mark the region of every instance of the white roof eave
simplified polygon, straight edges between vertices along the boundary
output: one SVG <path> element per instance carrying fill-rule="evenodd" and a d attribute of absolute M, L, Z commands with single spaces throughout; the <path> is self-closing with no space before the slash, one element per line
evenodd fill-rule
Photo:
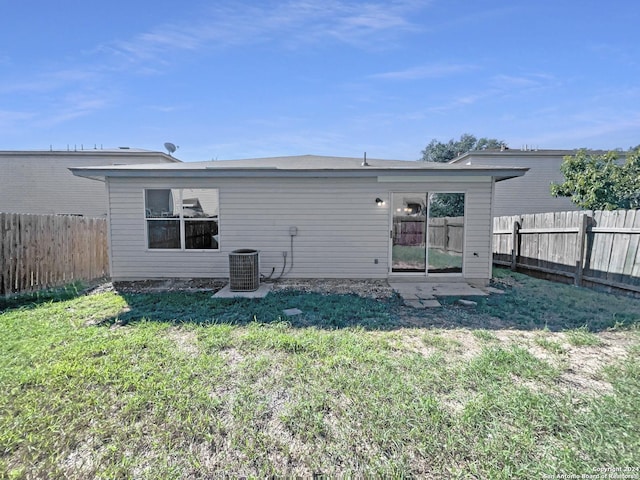
<path fill-rule="evenodd" d="M 419 169 L 399 168 L 395 169 L 381 168 L 341 169 L 281 169 L 264 167 L 244 168 L 225 168 L 171 169 L 165 168 L 159 169 L 145 168 L 127 169 L 91 167 L 73 167 L 69 169 L 77 176 L 91 178 L 101 177 L 160 178 L 175 178 L 212 177 L 218 178 L 233 177 L 257 178 L 264 177 L 272 178 L 276 177 L 285 178 L 358 178 L 377 177 L 387 175 L 394 175 L 426 177 L 458 176 L 462 178 L 467 177 L 488 176 L 493 177 L 498 181 L 521 176 L 529 169 L 525 167 L 508 168 L 477 166 L 472 168 L 455 168 Z"/>

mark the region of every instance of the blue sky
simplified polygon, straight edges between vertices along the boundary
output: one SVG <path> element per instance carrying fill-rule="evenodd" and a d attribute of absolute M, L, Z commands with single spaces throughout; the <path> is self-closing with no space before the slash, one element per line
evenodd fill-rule
<path fill-rule="evenodd" d="M 415 159 L 433 137 L 444 142 L 465 133 L 502 139 L 513 149 L 526 144 L 543 148 L 626 148 L 640 144 L 640 5 L 634 0 L 546 0 L 266 1 L 142 1 L 0 0 L 3 27 L 0 31 L 0 150 L 88 148 L 127 146 L 161 151 L 168 140 L 180 146 L 176 156 L 186 161 L 305 154 L 360 156 L 366 151 L 370 158 Z"/>

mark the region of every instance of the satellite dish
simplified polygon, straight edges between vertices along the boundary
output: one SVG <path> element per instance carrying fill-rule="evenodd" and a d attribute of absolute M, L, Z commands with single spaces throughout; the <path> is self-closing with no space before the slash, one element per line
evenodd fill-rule
<path fill-rule="evenodd" d="M 164 145 L 165 149 L 167 150 L 169 155 L 173 155 L 171 154 L 174 153 L 178 147 L 172 143 L 170 142 L 165 142 Z"/>

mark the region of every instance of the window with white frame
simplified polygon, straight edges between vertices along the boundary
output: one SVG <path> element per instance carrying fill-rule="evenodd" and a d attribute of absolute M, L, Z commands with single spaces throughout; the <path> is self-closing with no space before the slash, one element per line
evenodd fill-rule
<path fill-rule="evenodd" d="M 147 232 L 147 245 L 149 249 L 215 250 L 219 248 L 219 216 L 218 189 L 204 189 L 177 188 L 173 189 L 145 189 L 145 213 Z"/>

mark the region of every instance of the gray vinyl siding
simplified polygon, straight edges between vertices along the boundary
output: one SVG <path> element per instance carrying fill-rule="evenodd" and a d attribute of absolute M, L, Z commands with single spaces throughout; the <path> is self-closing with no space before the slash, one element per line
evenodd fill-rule
<path fill-rule="evenodd" d="M 536 157 L 528 159 L 527 165 L 519 165 L 531 167 L 529 171 L 524 176 L 497 183 L 495 189 L 495 196 L 494 215 L 499 216 L 562 211 L 580 210 L 568 197 L 553 197 L 550 192 L 551 182 L 562 183 L 564 178 L 560 170 L 562 159 L 545 157 Z M 506 159 L 499 162 L 492 162 L 492 165 L 512 166 L 513 162 L 509 163 Z"/>
<path fill-rule="evenodd" d="M 112 276 L 116 280 L 156 278 L 228 277 L 228 254 L 235 249 L 250 248 L 259 250 L 261 274 L 279 276 L 283 265 L 283 252 L 287 252 L 287 269 L 291 258 L 289 228 L 296 226 L 299 234 L 294 237 L 293 267 L 287 276 L 291 278 L 386 278 L 389 274 L 389 206 L 390 192 L 462 191 L 466 193 L 466 238 L 464 276 L 470 279 L 486 279 L 490 277 L 489 260 L 491 236 L 491 178 L 467 183 L 386 183 L 379 183 L 376 178 L 200 178 L 161 179 L 157 178 L 126 178 L 112 177 L 108 179 Z M 149 250 L 146 245 L 144 209 L 144 188 L 219 188 L 219 231 L 220 251 Z M 385 199 L 388 205 L 380 207 L 375 204 L 376 196 Z"/>
<path fill-rule="evenodd" d="M 105 184 L 91 179 L 74 176 L 68 167 L 93 166 L 140 163 L 145 164 L 166 162 L 163 155 L 152 156 L 126 155 L 115 153 L 111 155 L 104 153 L 95 156 L 89 151 L 64 154 L 57 152 L 36 152 L 30 155 L 20 151 L 14 155 L 9 152 L 0 154 L 0 211 L 10 213 L 82 215 L 88 217 L 105 217 L 107 213 L 107 198 Z"/>
<path fill-rule="evenodd" d="M 561 183 L 565 180 L 559 168 L 564 158 L 560 155 L 535 155 L 527 151 L 522 157 L 510 156 L 501 156 L 499 152 L 494 156 L 487 155 L 475 156 L 471 153 L 470 158 L 473 165 L 499 166 L 510 167 L 528 167 L 529 171 L 523 176 L 496 183 L 493 211 L 493 216 L 500 216 L 563 211 L 580 210 L 568 197 L 553 197 L 550 192 L 550 186 L 552 182 Z"/>
<path fill-rule="evenodd" d="M 489 279 L 491 275 L 491 244 L 492 240 L 491 209 L 491 178 L 484 183 L 478 184 L 470 184 L 466 191 L 465 218 L 465 244 L 463 265 L 465 278 L 472 279 Z"/>

